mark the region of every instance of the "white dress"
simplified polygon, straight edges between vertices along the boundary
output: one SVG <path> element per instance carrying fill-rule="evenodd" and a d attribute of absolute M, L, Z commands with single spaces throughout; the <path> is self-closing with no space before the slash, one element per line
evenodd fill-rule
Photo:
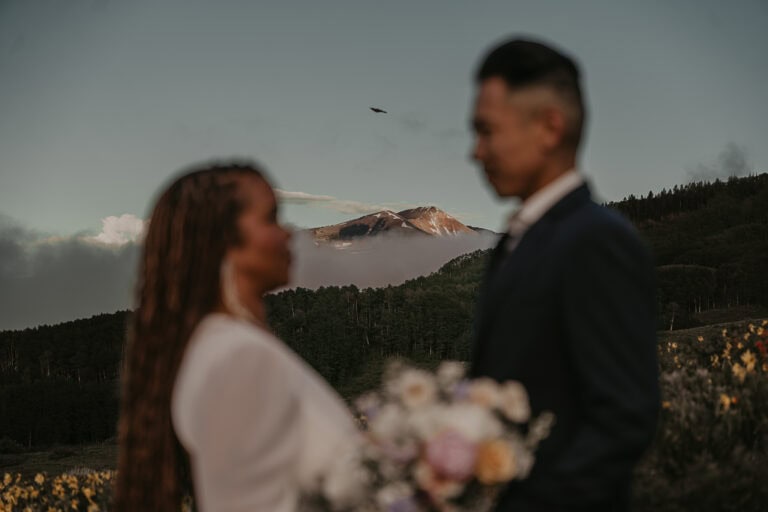
<path fill-rule="evenodd" d="M 292 512 L 297 509 L 300 491 L 315 489 L 323 469 L 329 467 L 343 449 L 358 438 L 357 429 L 348 409 L 338 396 L 320 376 L 271 333 L 252 324 L 224 314 L 214 313 L 205 317 L 193 333 L 181 364 L 172 395 L 172 423 L 179 440 L 190 455 L 197 508 L 202 512 L 252 512 L 257 511 Z"/>

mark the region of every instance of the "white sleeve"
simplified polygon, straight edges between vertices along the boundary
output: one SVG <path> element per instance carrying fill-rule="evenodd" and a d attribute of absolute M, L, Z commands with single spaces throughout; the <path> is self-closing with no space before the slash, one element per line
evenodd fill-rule
<path fill-rule="evenodd" d="M 233 512 L 266 510 L 278 512 L 295 510 L 297 489 L 294 472 L 300 444 L 299 404 L 293 383 L 279 354 L 254 344 L 244 344 L 233 349 L 213 365 L 206 367 L 206 372 L 183 418 L 189 438 L 191 462 L 195 485 L 195 492 L 201 511 Z"/>

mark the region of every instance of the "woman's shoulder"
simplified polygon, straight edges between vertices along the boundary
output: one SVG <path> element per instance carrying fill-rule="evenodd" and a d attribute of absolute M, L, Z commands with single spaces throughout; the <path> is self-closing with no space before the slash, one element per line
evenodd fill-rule
<path fill-rule="evenodd" d="M 215 366 L 233 358 L 255 358 L 282 359 L 280 355 L 282 351 L 279 340 L 269 332 L 246 321 L 238 319 L 222 313 L 212 313 L 203 318 L 194 331 L 189 341 L 185 354 L 184 359 L 193 363 L 198 361 L 202 362 L 207 366 Z"/>

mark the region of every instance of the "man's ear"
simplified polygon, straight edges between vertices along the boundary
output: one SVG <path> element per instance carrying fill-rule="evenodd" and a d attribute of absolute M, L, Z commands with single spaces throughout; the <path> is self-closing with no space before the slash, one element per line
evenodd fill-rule
<path fill-rule="evenodd" d="M 541 108 L 539 114 L 539 120 L 542 146 L 548 150 L 553 150 L 560 146 L 565 136 L 567 125 L 565 114 L 561 108 L 554 104 L 550 104 Z"/>

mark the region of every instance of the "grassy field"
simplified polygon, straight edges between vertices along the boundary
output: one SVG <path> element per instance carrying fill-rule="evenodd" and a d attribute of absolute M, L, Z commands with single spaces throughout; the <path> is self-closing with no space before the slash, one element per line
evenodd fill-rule
<path fill-rule="evenodd" d="M 20 473 L 25 478 L 32 478 L 38 473 L 46 473 L 50 475 L 57 475 L 85 468 L 98 471 L 115 468 L 117 459 L 117 446 L 113 441 L 93 444 L 73 446 L 61 446 L 53 447 L 47 450 L 13 454 L 7 454 L 0 456 L 0 473 Z"/>
<path fill-rule="evenodd" d="M 764 468 L 768 466 L 768 416 L 764 407 L 768 400 L 768 358 L 765 351 L 768 344 L 768 314 L 732 321 L 733 312 L 723 311 L 709 316 L 724 322 L 683 330 L 658 332 L 659 352 L 661 366 L 662 408 L 657 438 L 636 472 L 635 510 L 642 512 L 686 512 L 690 511 L 745 512 L 768 510 L 768 489 L 765 485 Z M 19 473 L 28 481 L 38 473 L 46 473 L 50 476 L 116 468 L 117 445 L 113 441 L 79 446 L 57 446 L 44 451 L 4 453 L 0 449 L 0 473 Z M 758 311 L 742 311 L 742 313 L 763 313 Z"/>

